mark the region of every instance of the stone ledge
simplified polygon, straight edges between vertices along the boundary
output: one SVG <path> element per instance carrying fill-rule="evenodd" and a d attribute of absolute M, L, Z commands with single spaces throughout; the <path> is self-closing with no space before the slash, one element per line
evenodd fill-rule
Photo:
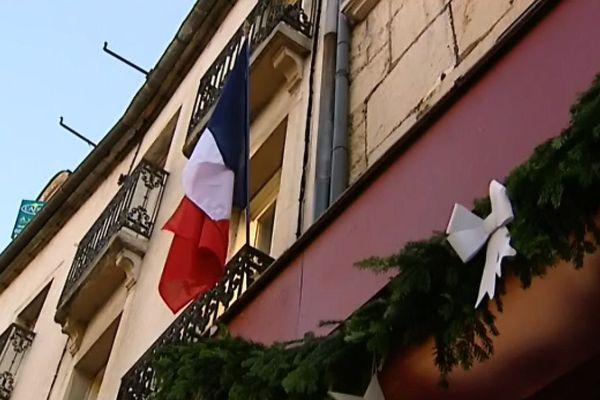
<path fill-rule="evenodd" d="M 352 24 L 356 24 L 366 19 L 366 18 L 372 10 L 381 0 L 344 0 L 341 6 L 342 13 L 348 17 Z"/>

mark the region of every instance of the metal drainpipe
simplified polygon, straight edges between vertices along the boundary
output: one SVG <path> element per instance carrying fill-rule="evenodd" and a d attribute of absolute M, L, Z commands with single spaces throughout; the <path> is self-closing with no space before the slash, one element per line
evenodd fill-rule
<path fill-rule="evenodd" d="M 348 20 L 344 14 L 340 12 L 338 14 L 338 31 L 337 44 L 334 104 L 334 116 L 333 139 L 330 193 L 329 200 L 330 205 L 336 200 L 346 188 L 348 184 L 348 151 L 347 147 L 348 137 L 348 116 L 349 66 L 350 36 Z"/>
<path fill-rule="evenodd" d="M 339 0 L 329 0 L 326 5 L 324 17 L 323 55 L 323 63 L 322 67 L 317 144 L 316 154 L 315 177 L 314 209 L 313 218 L 315 220 L 324 213 L 330 203 L 331 160 L 333 140 L 334 114 L 334 106 L 335 100 L 334 96 L 336 65 L 337 29 L 339 9 Z"/>

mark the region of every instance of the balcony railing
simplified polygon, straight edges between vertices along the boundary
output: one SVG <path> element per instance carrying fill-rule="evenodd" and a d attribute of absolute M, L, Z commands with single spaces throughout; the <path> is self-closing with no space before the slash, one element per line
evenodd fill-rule
<path fill-rule="evenodd" d="M 257 49 L 260 45 L 273 31 L 279 23 L 284 23 L 308 37 L 312 36 L 314 24 L 316 17 L 316 5 L 319 0 L 313 0 L 310 10 L 310 17 L 306 14 L 301 1 L 279 0 L 259 0 L 257 4 L 246 20 L 249 25 L 250 47 L 252 52 Z M 205 120 L 205 116 L 209 113 L 219 96 L 226 79 L 233 68 L 236 59 L 241 49 L 244 39 L 244 27 L 240 27 L 202 78 L 200 82 L 188 133 L 188 137 L 201 122 Z"/>
<path fill-rule="evenodd" d="M 34 333 L 27 330 L 15 324 L 11 324 L 7 330 L 0 336 L 0 400 L 6 400 L 10 399 L 13 390 L 17 372 L 28 348 L 30 347 L 34 337 Z"/>
<path fill-rule="evenodd" d="M 119 230 L 126 228 L 148 239 L 152 232 L 168 174 L 164 171 L 146 162 L 142 162 L 127 178 L 115 196 L 80 242 L 61 296 L 59 304 L 63 303 L 78 287 L 92 268 L 95 260 Z"/>
<path fill-rule="evenodd" d="M 273 261 L 270 257 L 249 246 L 245 246 L 228 263 L 225 275 L 215 288 L 189 305 L 123 377 L 117 400 L 149 400 L 154 388 L 154 377 L 153 360 L 158 351 L 169 345 L 191 343 L 208 334 L 210 328 L 226 310 L 230 308 L 247 289 Z"/>

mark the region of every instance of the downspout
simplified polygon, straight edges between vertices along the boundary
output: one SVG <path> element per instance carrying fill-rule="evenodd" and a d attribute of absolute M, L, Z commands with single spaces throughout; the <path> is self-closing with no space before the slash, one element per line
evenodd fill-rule
<path fill-rule="evenodd" d="M 349 65 L 350 39 L 349 24 L 345 15 L 341 11 L 338 14 L 338 28 L 336 62 L 336 73 L 335 80 L 333 142 L 332 155 L 331 178 L 329 204 L 332 204 L 342 193 L 346 188 L 348 184 L 348 114 L 349 102 L 348 98 L 349 86 Z"/>
<path fill-rule="evenodd" d="M 306 184 L 309 158 L 312 126 L 313 111 L 314 91 L 316 57 L 319 43 L 320 22 L 315 17 L 315 22 L 313 26 L 313 41 L 311 55 L 309 81 L 308 85 L 309 91 L 307 105 L 307 116 L 305 128 L 302 170 L 299 194 L 299 205 L 298 218 L 296 232 L 296 238 L 300 237 L 303 231 L 305 217 Z M 313 6 L 310 13 L 316 13 L 319 19 L 321 15 L 322 0 L 316 1 L 316 10 Z"/>
<path fill-rule="evenodd" d="M 328 0 L 326 7 L 324 17 L 323 52 L 323 62 L 322 66 L 318 130 L 315 167 L 315 186 L 313 219 L 316 220 L 328 207 L 330 203 L 331 161 L 333 138 L 334 116 L 334 108 L 335 100 L 334 95 L 336 66 L 337 28 L 339 9 L 339 0 Z"/>

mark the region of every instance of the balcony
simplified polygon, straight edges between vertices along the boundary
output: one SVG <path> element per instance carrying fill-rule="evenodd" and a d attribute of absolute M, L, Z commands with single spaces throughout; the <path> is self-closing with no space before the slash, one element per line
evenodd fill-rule
<path fill-rule="evenodd" d="M 251 55 L 250 96 L 250 113 L 252 117 L 263 108 L 280 88 L 285 86 L 291 91 L 296 87 L 301 78 L 303 61 L 311 48 L 311 39 L 317 13 L 317 0 L 312 1 L 309 17 L 302 7 L 302 1 L 276 0 L 260 0 L 246 19 L 249 29 Z M 186 155 L 190 154 L 201 132 L 205 126 L 242 46 L 244 38 L 244 27 L 240 27 L 202 78 L 199 85 L 184 151 Z"/>
<path fill-rule="evenodd" d="M 63 331 L 69 335 L 71 353 L 76 352 L 87 322 L 123 283 L 128 290 L 135 282 L 139 261 L 145 253 L 149 238 L 152 232 L 168 174 L 161 169 L 143 161 L 127 178 L 114 197 L 80 242 L 58 304 L 55 320 L 62 325 Z"/>
<path fill-rule="evenodd" d="M 238 299 L 257 279 L 273 261 L 270 257 L 249 246 L 245 246 L 228 262 L 225 275 L 215 288 L 190 304 L 122 378 L 121 385 L 117 400 L 145 400 L 151 398 L 154 384 L 154 370 L 152 365 L 154 356 L 164 347 L 174 344 L 192 343 L 199 338 L 209 334 L 210 328 L 218 321 L 221 316 L 236 303 Z"/>
<path fill-rule="evenodd" d="M 28 348 L 30 347 L 34 337 L 34 333 L 22 328 L 15 324 L 11 324 L 7 330 L 0 336 L 0 400 L 6 400 L 10 399 L 14 386 L 17 372 Z"/>

